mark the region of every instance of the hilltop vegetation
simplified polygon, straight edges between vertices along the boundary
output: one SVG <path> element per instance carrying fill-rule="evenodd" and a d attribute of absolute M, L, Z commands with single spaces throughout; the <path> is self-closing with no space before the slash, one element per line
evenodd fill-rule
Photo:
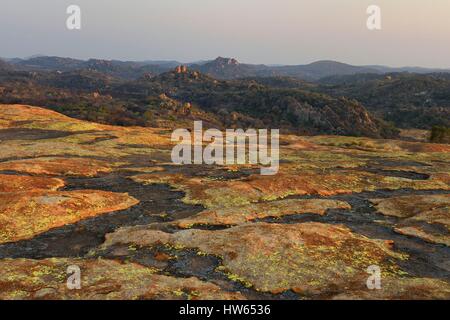
<path fill-rule="evenodd" d="M 243 65 L 229 59 L 189 66 L 177 66 L 172 63 L 143 63 L 40 57 L 28 60 L 17 60 L 12 64 L 0 61 L 0 299 L 103 299 L 268 300 L 379 299 L 383 300 L 450 299 L 450 149 L 448 75 L 388 74 L 342 74 L 362 69 L 327 62 L 314 65 L 311 74 L 341 74 L 313 82 L 293 76 L 274 74 L 263 78 L 266 66 Z M 227 128 L 281 128 L 277 175 L 260 175 L 262 166 L 253 164 L 174 164 L 172 154 L 171 128 L 189 128 L 195 120 L 203 120 L 204 127 Z M 382 273 L 382 288 L 368 291 L 368 271 L 375 265 Z M 82 290 L 70 290 L 67 285 L 70 268 L 80 267 Z M 442 123 L 431 130 L 402 129 L 402 140 L 377 138 L 396 137 L 398 130 L 381 118 L 396 122 L 398 126 L 430 128 L 432 123 Z"/>
<path fill-rule="evenodd" d="M 290 76 L 301 79 L 310 80 L 317 80 L 323 77 L 334 75 L 344 75 L 357 74 L 367 72 L 380 73 L 376 69 L 367 67 L 360 67 L 332 61 L 320 61 L 305 65 L 283 66 L 277 66 L 257 65 L 240 63 L 236 59 L 219 57 L 214 60 L 198 63 L 187 64 L 190 69 L 206 74 L 217 79 L 228 80 L 249 77 Z M 86 61 L 82 60 L 67 58 L 42 56 L 24 60 L 19 59 L 14 61 L 14 66 L 19 70 L 48 71 L 59 71 L 63 72 L 86 69 L 103 72 L 112 75 L 128 79 L 135 79 L 145 74 L 157 75 L 169 71 L 181 63 L 174 61 L 146 61 L 140 62 L 111 60 L 91 59 Z"/>
<path fill-rule="evenodd" d="M 371 74 L 351 76 L 331 77 L 321 80 L 321 86 L 317 90 L 337 96 L 344 96 L 356 99 L 362 103 L 372 112 L 402 128 L 414 128 L 429 129 L 433 126 L 445 126 L 450 127 L 450 74 L 427 74 L 423 75 L 404 73 L 396 73 L 387 75 L 377 75 Z"/>
<path fill-rule="evenodd" d="M 183 126 L 195 119 L 202 120 L 215 127 L 248 127 L 259 128 L 264 127 L 279 128 L 284 131 L 306 134 L 316 134 L 320 133 L 377 137 L 391 137 L 397 134 L 395 130 L 374 117 L 357 101 L 345 98 L 334 98 L 328 95 L 294 88 L 279 88 L 259 83 L 251 79 L 233 80 L 218 80 L 197 71 L 179 68 L 156 76 L 145 75 L 136 80 L 129 80 L 112 76 L 98 71 L 87 70 L 60 72 L 37 72 L 15 71 L 3 72 L 0 76 L 0 85 L 2 92 L 0 101 L 4 103 L 22 103 L 48 107 L 74 117 L 105 123 L 123 125 L 162 126 L 166 127 Z"/>
<path fill-rule="evenodd" d="M 176 68 L 177 61 L 157 61 L 135 62 L 92 59 L 87 61 L 67 58 L 51 57 L 37 57 L 27 60 L 14 59 L 12 64 L 0 60 L 0 103 L 23 103 L 48 107 L 73 117 L 110 124 L 170 127 L 186 127 L 194 120 L 203 120 L 210 126 L 221 128 L 228 127 L 269 127 L 299 134 L 332 134 L 377 137 L 395 137 L 399 134 L 397 128 L 431 130 L 432 126 L 450 127 L 450 73 L 423 74 L 402 72 L 385 74 L 382 70 L 392 72 L 397 69 L 378 67 L 360 67 L 329 61 L 323 61 L 301 66 L 272 66 L 243 64 L 234 59 L 220 57 L 212 61 L 191 64 L 183 68 Z M 410 69 L 422 73 L 428 69 Z"/>
<path fill-rule="evenodd" d="M 440 143 L 450 143 L 450 128 L 446 127 L 444 127 L 434 126 L 431 131 L 431 135 L 430 140 L 431 142 Z"/>

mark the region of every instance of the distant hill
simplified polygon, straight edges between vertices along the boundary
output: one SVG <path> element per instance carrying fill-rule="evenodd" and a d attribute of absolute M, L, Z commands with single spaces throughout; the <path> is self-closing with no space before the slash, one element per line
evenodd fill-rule
<path fill-rule="evenodd" d="M 415 67 L 392 68 L 383 66 L 356 66 L 334 61 L 323 60 L 304 65 L 270 66 L 265 65 L 243 64 L 239 63 L 236 59 L 220 57 L 216 59 L 200 65 L 190 65 L 191 68 L 212 76 L 219 79 L 234 79 L 254 77 L 290 77 L 310 81 L 314 81 L 333 76 L 339 76 L 361 74 L 379 74 L 399 72 L 404 72 L 419 73 L 450 72 L 450 70 L 421 68 Z"/>
<path fill-rule="evenodd" d="M 357 66 L 331 61 L 319 61 L 307 65 L 289 66 L 273 66 L 245 64 L 231 58 L 220 57 L 211 61 L 204 61 L 175 68 L 177 61 L 125 61 L 96 59 L 84 60 L 56 57 L 39 56 L 29 59 L 12 59 L 7 62 L 0 60 L 0 85 L 2 92 L 1 101 L 5 103 L 25 103 L 42 106 L 49 106 L 72 116 L 97 121 L 99 117 L 93 109 L 100 107 L 104 112 L 101 116 L 102 122 L 123 125 L 146 125 L 150 114 L 173 125 L 187 116 L 184 112 L 186 103 L 192 103 L 188 119 L 201 116 L 211 123 L 221 123 L 225 126 L 260 127 L 278 127 L 298 133 L 313 134 L 322 133 L 379 137 L 395 136 L 396 132 L 392 127 L 430 129 L 434 126 L 450 127 L 450 73 L 421 73 L 428 69 L 420 68 L 420 73 L 400 72 L 383 73 L 384 71 L 397 69 L 379 66 Z M 165 111 L 157 110 L 159 106 L 168 106 Z M 153 119 L 151 123 L 162 123 Z"/>
<path fill-rule="evenodd" d="M 114 60 L 92 59 L 86 61 L 77 59 L 56 57 L 41 56 L 25 60 L 20 60 L 15 62 L 15 66 L 21 70 L 36 71 L 52 71 L 69 72 L 83 70 L 97 71 L 109 75 L 125 79 L 135 79 L 140 77 L 145 74 L 155 75 L 164 72 L 166 72 L 174 67 L 174 63 L 160 63 L 142 62 L 122 61 Z"/>
<path fill-rule="evenodd" d="M 377 70 L 378 72 L 385 73 L 399 73 L 403 72 L 414 73 L 422 74 L 437 73 L 450 73 L 450 69 L 429 68 L 417 67 L 395 67 L 379 66 L 375 65 L 373 66 L 366 66 L 369 68 Z"/>
<path fill-rule="evenodd" d="M 380 73 L 375 69 L 366 67 L 362 67 L 354 66 L 343 63 L 332 61 L 319 61 L 307 65 L 275 67 L 274 70 L 278 75 L 289 76 L 309 80 L 316 80 L 333 75 L 350 75 L 364 73 Z"/>
<path fill-rule="evenodd" d="M 144 99 L 148 96 L 155 96 L 163 94 L 177 100 L 192 103 L 204 111 L 218 116 L 222 124 L 226 127 L 263 127 L 282 128 L 288 131 L 307 134 L 325 133 L 330 134 L 359 135 L 379 137 L 395 136 L 396 132 L 374 117 L 357 101 L 344 98 L 334 98 L 327 95 L 291 88 L 271 87 L 250 79 L 240 80 L 218 80 L 202 73 L 188 68 L 184 70 L 177 70 L 162 74 L 156 77 L 129 82 L 115 89 L 115 94 L 128 99 Z M 230 61 L 232 65 L 237 66 L 236 62 Z"/>
<path fill-rule="evenodd" d="M 308 80 L 315 80 L 332 75 L 345 75 L 370 72 L 375 73 L 380 73 L 375 69 L 364 67 L 359 67 L 332 61 L 319 61 L 307 65 L 287 66 L 271 66 L 263 65 L 243 64 L 239 63 L 236 59 L 220 57 L 202 65 L 192 65 L 189 67 L 219 79 L 234 79 L 252 77 L 276 77 L 285 76 Z"/>
<path fill-rule="evenodd" d="M 385 119 L 394 123 L 398 126 L 404 128 L 413 128 L 430 129 L 434 126 L 443 126 L 450 127 L 450 74 L 445 73 L 425 74 L 399 73 L 383 74 L 384 75 L 365 74 L 349 76 L 335 76 L 322 79 L 321 84 L 313 90 L 340 97 L 344 96 L 355 99 L 363 103 L 369 110 Z"/>
<path fill-rule="evenodd" d="M 121 81 L 114 77 L 95 70 L 77 70 L 60 73 L 58 72 L 51 72 L 51 73 L 38 76 L 38 82 L 43 85 L 51 87 L 72 90 L 86 90 L 95 92 L 100 89 L 110 89 L 116 84 L 121 83 Z"/>
<path fill-rule="evenodd" d="M 228 80 L 255 77 L 290 77 L 310 81 L 317 81 L 323 78 L 359 74 L 380 74 L 398 72 L 430 73 L 435 72 L 450 72 L 450 70 L 431 69 L 414 67 L 393 68 L 382 66 L 358 66 L 332 61 L 319 61 L 304 65 L 291 65 L 287 66 L 273 65 L 272 66 L 241 63 L 233 58 L 218 57 L 214 60 L 208 61 L 202 61 L 185 64 L 192 69 L 211 76 L 217 79 Z M 29 59 L 13 59 L 9 62 L 22 70 L 31 71 L 70 71 L 87 69 L 126 79 L 136 79 L 145 74 L 153 76 L 169 71 L 182 63 L 175 61 L 124 61 L 97 59 L 83 60 L 67 58 L 44 56 L 36 56 Z"/>
<path fill-rule="evenodd" d="M 84 61 L 76 59 L 59 57 L 38 56 L 30 59 L 15 61 L 15 65 L 22 69 L 33 70 L 63 71 L 68 71 L 76 69 L 81 68 Z"/>
<path fill-rule="evenodd" d="M 269 82 L 264 84 L 252 79 L 236 80 L 219 80 L 195 70 L 183 67 L 179 67 L 172 71 L 153 76 L 145 75 L 135 80 L 128 80 L 112 76 L 96 70 L 50 71 L 24 71 L 0 74 L 0 85 L 3 93 L 0 97 L 0 103 L 19 103 L 48 107 L 74 117 L 105 123 L 123 125 L 138 125 L 182 127 L 196 119 L 205 121 L 214 127 L 223 128 L 278 128 L 285 132 L 308 134 L 332 134 L 377 137 L 394 137 L 398 132 L 373 116 L 358 101 L 345 98 L 335 98 L 329 95 L 295 88 L 271 86 Z M 117 65 L 95 61 L 91 61 L 93 67 L 100 70 L 103 66 L 110 71 Z"/>
<path fill-rule="evenodd" d="M 248 77 L 259 76 L 265 76 L 269 75 L 270 71 L 270 67 L 263 65 L 241 64 L 237 60 L 232 58 L 228 58 L 218 57 L 217 59 L 201 64 L 194 64 L 189 66 L 190 68 L 211 76 L 218 79 L 236 79 Z"/>
<path fill-rule="evenodd" d="M 12 70 L 14 69 L 12 65 L 1 59 L 0 60 L 0 70 Z"/>

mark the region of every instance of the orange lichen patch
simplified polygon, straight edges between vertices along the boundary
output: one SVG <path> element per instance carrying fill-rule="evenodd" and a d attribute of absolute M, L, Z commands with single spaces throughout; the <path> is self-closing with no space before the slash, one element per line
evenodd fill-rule
<path fill-rule="evenodd" d="M 260 167 L 259 165 L 251 164 L 233 164 L 231 165 L 225 165 L 221 166 L 221 168 L 230 172 L 238 172 L 243 169 L 259 169 Z"/>
<path fill-rule="evenodd" d="M 431 179 L 437 181 L 441 181 L 446 184 L 449 185 L 450 185 L 450 173 L 446 172 L 438 172 L 440 173 L 435 173 L 431 174 Z"/>
<path fill-rule="evenodd" d="M 56 190 L 64 186 L 64 181 L 60 179 L 43 177 L 36 177 L 26 176 L 12 175 L 0 174 L 0 193 L 9 192 L 15 192 L 37 190 Z"/>
<path fill-rule="evenodd" d="M 403 150 L 407 152 L 428 153 L 446 153 L 450 152 L 450 146 L 446 144 L 427 143 L 415 142 L 408 142 L 396 140 L 390 140 L 389 139 L 390 143 L 398 145 Z"/>
<path fill-rule="evenodd" d="M 1 105 L 2 110 L 1 119 L 3 123 L 1 128 L 27 128 L 36 129 L 57 130 L 74 132 L 79 131 L 95 130 L 101 126 L 97 124 L 70 118 L 59 113 L 47 109 L 23 105 Z"/>
<path fill-rule="evenodd" d="M 375 206 L 379 212 L 385 215 L 398 217 L 401 218 L 406 218 L 419 219 L 426 222 L 426 216 L 430 215 L 435 217 L 434 212 L 437 211 L 446 211 L 448 214 L 449 223 L 450 221 L 450 194 L 444 194 L 442 195 L 422 195 L 424 196 L 414 195 L 402 196 L 383 199 L 372 199 L 370 200 Z M 435 219 L 430 221 L 430 223 L 438 222 Z M 445 216 L 444 212 L 438 216 Z"/>
<path fill-rule="evenodd" d="M 174 173 L 169 173 L 155 174 L 152 173 L 148 174 L 141 174 L 130 177 L 134 181 L 145 184 L 169 184 L 175 187 L 175 188 L 180 187 L 182 183 L 186 183 L 188 179 L 182 174 Z"/>
<path fill-rule="evenodd" d="M 444 183 L 450 186 L 450 162 L 440 161 L 438 165 L 432 162 L 431 160 L 427 166 L 388 166 L 383 168 L 387 170 L 392 170 L 406 172 L 412 172 L 429 175 L 430 176 L 429 181 L 439 181 Z M 450 159 L 450 155 L 448 158 Z"/>
<path fill-rule="evenodd" d="M 448 233 L 444 235 L 439 233 L 431 232 L 427 230 L 423 230 L 420 226 L 404 226 L 400 227 L 394 228 L 394 231 L 400 234 L 419 238 L 425 241 L 432 243 L 443 244 L 450 247 L 450 237 Z"/>
<path fill-rule="evenodd" d="M 393 261 L 397 259 L 405 259 L 406 257 L 392 251 L 388 242 L 378 240 L 374 240 L 352 233 L 347 227 L 310 222 L 312 223 L 290 224 L 249 223 L 223 230 L 212 231 L 193 229 L 184 230 L 170 234 L 155 230 L 150 226 L 123 228 L 106 236 L 105 248 L 119 244 L 135 244 L 139 246 L 152 246 L 156 244 L 164 244 L 177 248 L 194 248 L 203 253 L 215 255 L 222 258 L 223 266 L 218 269 L 228 275 L 230 279 L 238 281 L 257 290 L 278 293 L 291 289 L 306 296 L 321 296 L 337 290 L 347 291 L 365 287 L 367 277 L 366 270 L 369 265 L 379 265 L 385 276 L 399 277 L 403 273 Z"/>
<path fill-rule="evenodd" d="M 71 134 L 57 138 L 42 139 L 22 141 L 18 139 L 2 141 L 2 149 L 0 149 L 0 159 L 5 158 L 56 156 L 69 156 L 78 157 L 82 156 L 113 157 L 117 158 L 131 154 L 152 154 L 152 148 L 170 149 L 172 145 L 169 134 L 161 134 L 161 129 L 134 127 L 124 127 L 105 125 L 74 119 L 65 116 L 49 110 L 41 108 L 21 105 L 0 105 L 1 109 L 0 122 L 0 129 L 16 128 L 14 129 L 47 130 L 52 132 L 71 133 Z"/>
<path fill-rule="evenodd" d="M 21 158 L 56 157 L 90 157 L 114 159 L 119 162 L 121 157 L 126 157 L 132 155 L 148 156 L 149 160 L 164 154 L 165 161 L 170 161 L 170 145 L 160 144 L 163 139 L 158 139 L 148 136 L 148 144 L 121 143 L 119 138 L 111 138 L 112 135 L 117 136 L 121 136 L 115 132 L 110 133 L 104 132 L 97 133 L 79 133 L 64 137 L 49 139 L 40 139 L 31 141 L 13 140 L 7 140 L 1 141 L 0 159 Z"/>
<path fill-rule="evenodd" d="M 281 170 L 284 172 L 300 172 L 307 170 L 312 170 L 317 169 L 322 170 L 336 168 L 353 168 L 365 166 L 368 160 L 362 155 L 355 154 L 352 152 L 348 152 L 341 150 L 333 150 L 328 147 L 328 150 L 314 151 L 306 151 L 283 153 L 281 158 L 289 163 L 281 165 Z"/>
<path fill-rule="evenodd" d="M 30 142 L 16 141 L 5 141 L 1 142 L 0 159 L 19 158 L 57 157 L 93 157 L 117 159 L 132 154 L 146 154 L 151 155 L 153 150 L 149 148 L 142 148 L 138 149 L 121 147 L 113 141 L 90 143 L 86 144 L 82 142 L 68 141 L 57 141 L 57 139 L 47 139 Z"/>
<path fill-rule="evenodd" d="M 272 201 L 228 208 L 220 208 L 213 210 L 206 210 L 192 217 L 179 220 L 173 223 L 181 228 L 188 228 L 194 225 L 236 225 L 251 221 L 268 217 L 279 217 L 296 214 L 311 213 L 320 215 L 324 215 L 328 209 L 352 209 L 348 203 L 334 200 L 316 199 L 290 199 L 288 200 Z"/>
<path fill-rule="evenodd" d="M 343 170 L 326 172 L 314 171 L 304 171 L 297 174 L 298 175 L 281 173 L 274 176 L 260 176 L 254 175 L 250 177 L 248 183 L 261 192 L 267 197 L 277 198 L 289 195 L 315 194 L 326 195 L 331 195 L 367 191 L 371 191 L 379 189 L 390 189 L 392 190 L 404 188 L 419 189 L 443 189 L 448 190 L 449 186 L 439 181 L 425 181 L 394 177 L 384 176 L 362 171 Z"/>
<path fill-rule="evenodd" d="M 309 141 L 321 145 L 363 150 L 372 151 L 403 152 L 428 153 L 446 153 L 450 152 L 450 146 L 446 144 L 436 144 L 417 142 L 410 142 L 395 140 L 372 139 L 368 138 L 360 137 L 327 136 L 326 136 L 317 136 L 313 137 L 304 137 Z"/>
<path fill-rule="evenodd" d="M 282 135 L 280 138 L 280 145 L 282 145 L 284 150 L 285 149 L 299 150 L 308 151 L 315 151 L 328 149 L 326 147 L 316 144 L 301 137 L 293 135 Z"/>
<path fill-rule="evenodd" d="M 440 181 L 424 181 L 393 177 L 381 176 L 376 174 L 360 171 L 343 170 L 327 172 L 317 171 L 304 171 L 297 173 L 289 173 L 282 168 L 279 173 L 273 176 L 264 176 L 256 174 L 242 180 L 218 181 L 205 178 L 195 178 L 187 177 L 181 174 L 168 174 L 164 173 L 144 174 L 133 176 L 133 180 L 140 183 L 151 184 L 155 183 L 168 184 L 177 189 L 186 193 L 183 202 L 194 204 L 201 204 L 210 209 L 215 208 L 230 207 L 249 204 L 253 202 L 281 199 L 291 195 L 298 195 L 317 194 L 325 196 L 382 189 L 399 189 L 403 188 L 422 189 L 440 189 L 449 190 L 450 186 Z"/>
<path fill-rule="evenodd" d="M 146 173 L 161 172 L 165 171 L 165 168 L 160 166 L 155 166 L 153 167 L 124 167 L 120 168 L 120 170 L 125 171 L 133 172 Z"/>
<path fill-rule="evenodd" d="M 248 183 L 261 192 L 270 199 L 282 198 L 291 195 L 300 195 L 311 194 L 330 195 L 342 193 L 351 193 L 354 189 L 356 192 L 361 191 L 360 182 L 360 177 L 355 175 L 348 175 L 336 173 L 321 174 L 314 172 L 306 171 L 298 175 L 282 173 L 274 176 L 251 176 Z"/>
<path fill-rule="evenodd" d="M 42 232 L 87 218 L 97 216 L 104 213 L 126 209 L 140 202 L 127 194 L 88 190 L 62 192 L 54 191 L 38 191 L 7 193 L 0 193 L 0 243 L 17 241 L 30 238 Z"/>
<path fill-rule="evenodd" d="M 412 141 L 425 142 L 429 141 L 430 137 L 430 131 L 428 130 L 414 129 L 401 129 L 400 132 L 400 137 L 404 139 L 407 139 Z"/>
<path fill-rule="evenodd" d="M 232 207 L 238 205 L 244 205 L 261 199 L 261 193 L 246 182 L 238 180 L 224 181 L 211 180 L 206 178 L 193 178 L 187 177 L 182 174 L 169 174 L 163 173 L 161 174 L 142 174 L 131 177 L 135 182 L 146 184 L 168 184 L 177 190 L 187 193 L 183 199 L 184 203 L 197 204 L 201 204 L 208 208 Z"/>
<path fill-rule="evenodd" d="M 101 260 L 64 259 L 54 258 L 44 260 L 10 259 L 0 260 L 0 299 L 5 300 L 29 299 L 100 300 L 174 299 L 213 300 L 220 300 L 245 299 L 240 293 L 227 293 L 214 284 L 202 281 L 196 278 L 178 278 L 155 274 L 158 270 L 131 263 L 122 263 L 112 260 Z M 67 270 L 68 266 L 78 266 L 81 271 L 81 290 L 70 290 L 67 286 Z"/>
<path fill-rule="evenodd" d="M 94 145 L 98 147 L 102 141 L 116 141 L 117 137 L 114 132 L 108 131 L 97 131 L 93 131 L 68 133 L 64 131 L 67 135 L 63 135 L 62 137 L 46 138 L 45 141 L 34 141 L 39 143 L 41 142 L 60 143 L 71 144 L 83 146 L 89 146 Z"/>
<path fill-rule="evenodd" d="M 60 138 L 53 139 L 52 141 L 69 143 L 86 144 L 93 143 L 96 147 L 108 149 L 109 148 L 125 149 L 130 148 L 160 148 L 167 149 L 172 147 L 172 144 L 168 135 L 161 135 L 156 129 L 139 127 L 119 127 L 107 126 L 104 128 L 98 128 L 97 131 L 83 132 Z"/>
<path fill-rule="evenodd" d="M 122 144 L 141 144 L 150 145 L 161 144 L 166 145 L 170 144 L 170 136 L 161 134 L 161 129 L 152 128 L 130 127 L 125 127 L 106 125 L 75 119 L 71 118 L 50 110 L 37 107 L 22 105 L 1 105 L 2 111 L 0 119 L 0 128 L 24 128 L 35 129 L 56 130 L 70 132 L 95 131 L 99 131 L 112 134 L 117 136 L 117 143 Z"/>
<path fill-rule="evenodd" d="M 171 147 L 173 144 L 170 139 L 170 134 L 161 134 L 161 129 L 150 128 L 134 127 L 115 127 L 115 134 L 119 135 L 117 141 L 119 144 L 142 145 L 157 147 L 163 147 L 161 146 Z"/>
<path fill-rule="evenodd" d="M 188 185 L 186 195 L 183 200 L 187 203 L 194 204 L 201 204 L 208 208 L 212 208 L 233 207 L 239 205 L 243 205 L 258 201 L 262 199 L 262 196 L 260 192 L 247 183 L 242 181 L 205 181 L 192 179 Z"/>
<path fill-rule="evenodd" d="M 335 147 L 351 149 L 363 150 L 370 151 L 384 151 L 395 152 L 402 151 L 402 148 L 401 148 L 395 144 L 388 143 L 392 140 L 378 140 L 361 137 L 332 136 L 323 135 L 325 136 L 304 137 L 306 140 L 319 145 Z"/>
<path fill-rule="evenodd" d="M 5 105 L 1 105 L 2 111 L 0 120 L 1 120 L 0 124 L 2 124 L 1 128 L 17 127 L 24 124 L 26 122 L 31 120 L 36 121 L 48 121 L 50 118 L 54 120 L 58 120 L 62 121 L 71 119 L 59 113 L 46 109 L 42 108 L 23 105 Z"/>
<path fill-rule="evenodd" d="M 46 158 L 41 158 L 10 161 L 0 163 L 0 170 L 7 170 L 27 173 L 30 174 L 49 175 L 58 176 L 79 176 L 92 177 L 97 175 L 100 173 L 106 173 L 111 172 L 112 168 L 108 162 L 90 159 L 88 158 L 56 158 L 48 157 Z"/>
<path fill-rule="evenodd" d="M 413 143 L 403 142 L 402 147 L 408 151 L 411 152 L 435 153 L 450 153 L 450 145 L 446 144 L 426 143 Z"/>
<path fill-rule="evenodd" d="M 396 197 L 385 199 L 376 199 L 370 200 L 376 207 L 379 212 L 385 215 L 397 217 L 401 219 L 394 231 L 406 235 L 418 237 L 426 241 L 431 242 L 444 244 L 450 247 L 450 232 L 438 232 L 429 227 L 425 228 L 420 224 L 421 222 L 431 225 L 440 224 L 450 231 L 450 194 L 445 195 L 407 196 Z"/>

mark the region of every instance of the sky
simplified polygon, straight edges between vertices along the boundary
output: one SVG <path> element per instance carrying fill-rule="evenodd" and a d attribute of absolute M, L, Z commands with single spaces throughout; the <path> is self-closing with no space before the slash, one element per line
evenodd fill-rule
<path fill-rule="evenodd" d="M 213 59 L 218 56 L 233 57 L 242 62 L 272 64 L 304 64 L 319 60 L 334 60 L 359 65 L 379 64 L 393 66 L 416 66 L 450 68 L 450 0 L 129 0 L 125 1 L 107 0 L 0 0 L 0 57 L 25 57 L 37 54 L 52 55 L 85 59 L 92 58 L 131 60 L 177 60 L 183 62 Z M 368 15 L 365 10 L 371 5 L 378 5 L 381 9 L 381 30 L 370 31 L 366 26 Z M 67 30 L 67 7 L 74 4 L 81 8 L 81 30 Z"/>

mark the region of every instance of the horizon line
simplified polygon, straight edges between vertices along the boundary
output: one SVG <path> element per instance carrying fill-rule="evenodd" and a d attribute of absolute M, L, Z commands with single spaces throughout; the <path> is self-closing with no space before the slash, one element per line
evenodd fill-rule
<path fill-rule="evenodd" d="M 382 67 L 398 69 L 405 68 L 433 69 L 450 71 L 450 67 L 429 67 L 417 65 L 402 65 L 398 66 L 383 64 L 371 63 L 373 64 L 355 64 L 329 58 L 327 59 L 322 59 L 314 60 L 310 62 L 293 64 L 273 63 L 262 63 L 242 61 L 238 58 L 234 57 L 227 57 L 219 55 L 215 58 L 207 59 L 196 59 L 192 61 L 184 61 L 176 59 L 164 58 L 131 59 L 125 58 L 103 58 L 95 57 L 85 58 L 47 54 L 35 54 L 26 56 L 4 57 L 0 56 L 0 59 L 5 60 L 11 60 L 15 59 L 28 60 L 41 57 L 51 57 L 64 58 L 84 61 L 95 60 L 117 61 L 124 62 L 151 62 L 149 61 L 158 62 L 176 62 L 182 64 L 195 64 L 201 62 L 207 63 L 215 60 L 219 58 L 231 59 L 235 59 L 241 64 L 258 65 L 262 65 L 270 67 L 295 66 L 301 66 L 308 65 L 319 62 L 332 62 L 345 64 L 358 67 Z"/>

